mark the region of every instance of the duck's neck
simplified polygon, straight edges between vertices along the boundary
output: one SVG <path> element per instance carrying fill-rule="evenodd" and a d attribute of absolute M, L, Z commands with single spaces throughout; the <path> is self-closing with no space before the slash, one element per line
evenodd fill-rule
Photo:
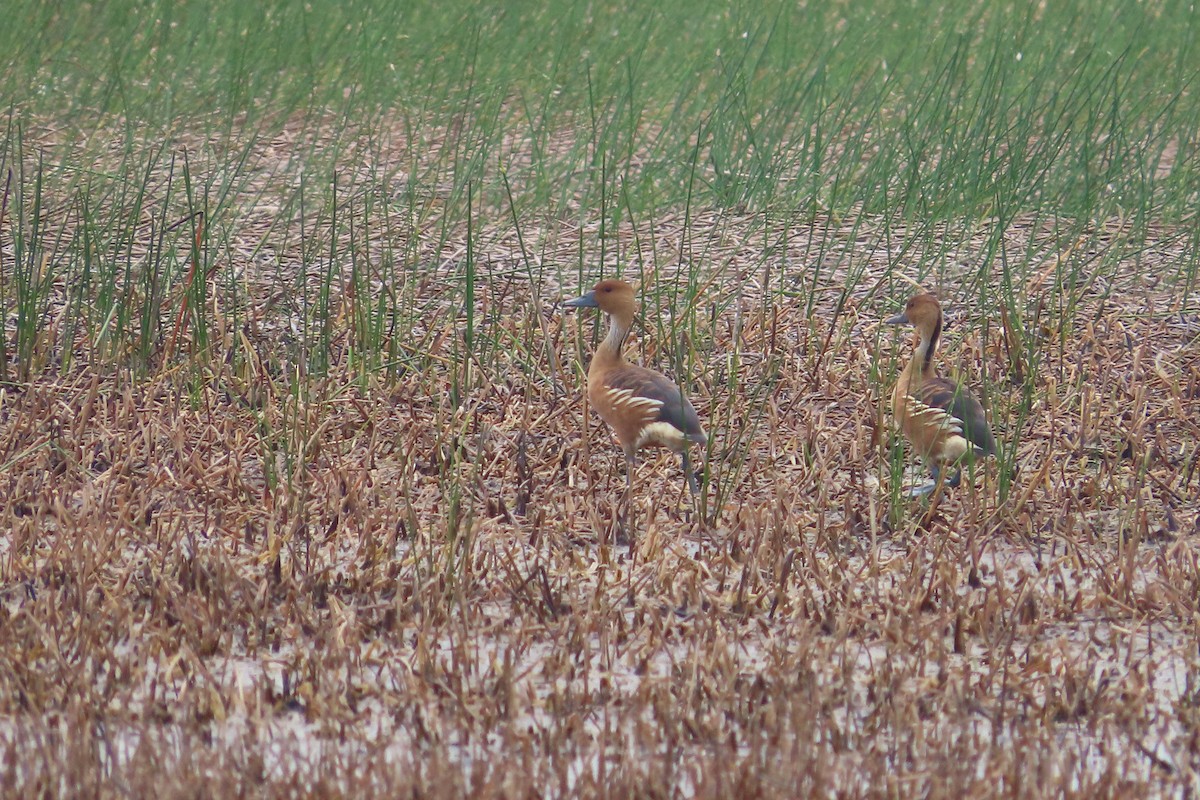
<path fill-rule="evenodd" d="M 622 350 L 624 342 L 632 326 L 632 317 L 614 314 L 609 316 L 610 324 L 607 336 L 598 348 L 594 357 L 593 363 L 602 366 L 619 363 L 622 359 Z"/>
<path fill-rule="evenodd" d="M 926 377 L 934 375 L 934 356 L 940 336 L 942 327 L 942 321 L 940 316 L 930 330 L 920 330 L 920 340 L 913 355 L 908 371 Z"/>

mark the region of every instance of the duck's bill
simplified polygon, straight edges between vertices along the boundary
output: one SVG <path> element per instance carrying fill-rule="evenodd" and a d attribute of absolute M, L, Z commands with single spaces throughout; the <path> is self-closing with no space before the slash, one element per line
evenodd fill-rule
<path fill-rule="evenodd" d="M 599 307 L 593 290 L 584 295 L 562 303 L 563 307 L 580 308 L 588 308 Z"/>

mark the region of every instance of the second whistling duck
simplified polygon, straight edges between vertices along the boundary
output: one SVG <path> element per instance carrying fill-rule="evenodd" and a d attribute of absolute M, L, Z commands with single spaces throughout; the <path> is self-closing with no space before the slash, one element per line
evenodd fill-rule
<path fill-rule="evenodd" d="M 943 326 L 943 317 L 939 301 L 931 294 L 919 294 L 909 300 L 903 312 L 886 320 L 886 324 L 911 324 L 921 337 L 911 360 L 900 374 L 892 395 L 893 415 L 906 438 L 931 466 L 933 483 L 910 491 L 914 495 L 925 494 L 936 489 L 943 466 L 954 465 L 957 471 L 947 483 L 952 487 L 957 486 L 961 478 L 961 461 L 970 453 L 974 458 L 995 455 L 996 446 L 981 404 L 962 387 L 938 375 L 934 366 L 934 355 Z"/>
<path fill-rule="evenodd" d="M 632 326 L 636 310 L 634 290 L 627 282 L 612 279 L 599 282 L 585 295 L 562 303 L 568 308 L 599 308 L 609 317 L 610 325 L 607 336 L 596 351 L 588 370 L 588 398 L 600 416 L 615 432 L 625 454 L 627 491 L 631 485 L 637 450 L 652 445 L 665 446 L 680 455 L 689 487 L 693 493 L 698 493 L 697 481 L 689 466 L 688 448 L 691 443 L 706 444 L 707 438 L 694 408 L 676 383 L 658 372 L 626 362 L 622 355 L 622 346 Z"/>

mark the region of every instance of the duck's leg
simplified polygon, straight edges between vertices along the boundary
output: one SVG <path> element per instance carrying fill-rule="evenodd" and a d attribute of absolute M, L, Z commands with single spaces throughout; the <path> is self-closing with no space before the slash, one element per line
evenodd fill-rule
<path fill-rule="evenodd" d="M 959 486 L 961 481 L 962 473 L 961 467 L 958 467 L 951 478 L 947 480 L 946 485 L 951 488 L 955 488 Z"/>
<path fill-rule="evenodd" d="M 632 524 L 632 475 L 636 465 L 636 455 L 626 451 L 626 487 L 620 505 L 620 511 L 618 517 L 618 542 L 622 539 L 628 541 L 631 548 L 633 543 Z"/>
<path fill-rule="evenodd" d="M 912 486 L 907 489 L 905 493 L 908 497 L 913 498 L 921 497 L 930 494 L 936 489 L 939 484 L 940 474 L 940 468 L 935 464 L 931 466 L 931 480 L 921 484 Z"/>
<path fill-rule="evenodd" d="M 690 491 L 694 496 L 699 494 L 699 487 L 697 479 L 690 467 L 690 461 L 687 449 L 686 448 L 680 453 L 683 471 L 686 477 Z"/>

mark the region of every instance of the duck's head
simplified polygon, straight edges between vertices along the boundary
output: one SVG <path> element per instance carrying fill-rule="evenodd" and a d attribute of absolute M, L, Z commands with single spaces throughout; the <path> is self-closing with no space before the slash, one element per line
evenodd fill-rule
<path fill-rule="evenodd" d="M 614 279 L 608 279 L 597 283 L 592 290 L 580 297 L 564 302 L 562 306 L 576 308 L 599 308 L 606 313 L 621 318 L 632 318 L 636 309 L 636 302 L 633 287 L 625 281 Z"/>
<path fill-rule="evenodd" d="M 909 324 L 915 327 L 918 331 L 925 332 L 933 331 L 940 326 L 942 315 L 940 304 L 934 295 L 926 293 L 913 296 L 907 303 L 905 309 L 902 313 L 886 319 L 884 323 L 894 325 Z"/>

